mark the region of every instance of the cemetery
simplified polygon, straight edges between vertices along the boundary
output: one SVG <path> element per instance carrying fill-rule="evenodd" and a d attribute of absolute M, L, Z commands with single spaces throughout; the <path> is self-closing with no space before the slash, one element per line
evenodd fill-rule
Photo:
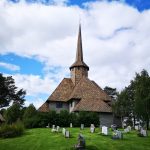
<path fill-rule="evenodd" d="M 105 126 L 101 128 L 97 127 L 94 127 L 94 131 L 90 129 L 94 126 L 92 123 L 91 127 L 86 127 L 83 128 L 83 123 L 82 126 L 82 130 L 80 126 L 75 128 L 73 127 L 66 127 L 68 128 L 62 127 L 64 128 L 56 126 L 58 125 L 54 125 L 51 127 L 30 129 L 26 130 L 25 134 L 20 137 L 4 139 L 0 138 L 0 149 L 3 150 L 13 149 L 18 150 L 24 150 L 28 149 L 32 150 L 36 149 L 37 150 L 71 150 L 80 149 L 79 146 L 83 146 L 83 149 L 88 150 L 120 150 L 149 150 L 150 146 L 150 136 L 145 136 L 146 132 L 143 128 L 140 133 L 142 135 L 143 133 L 143 136 L 138 136 L 139 132 L 139 131 L 131 129 L 127 134 L 124 130 L 126 129 L 120 129 L 114 130 Z M 150 130 L 146 133 L 150 135 Z"/>

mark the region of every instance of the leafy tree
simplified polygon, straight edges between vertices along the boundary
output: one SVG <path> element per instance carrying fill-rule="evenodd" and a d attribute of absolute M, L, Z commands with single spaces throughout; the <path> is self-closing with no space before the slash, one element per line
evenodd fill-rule
<path fill-rule="evenodd" d="M 104 91 L 113 99 L 111 100 L 116 100 L 118 93 L 116 89 L 117 88 L 113 88 L 106 86 L 104 89 Z"/>
<path fill-rule="evenodd" d="M 136 73 L 136 76 L 133 81 L 132 79 L 129 86 L 124 88 L 119 94 L 114 106 L 113 109 L 115 113 L 116 114 L 122 117 L 130 117 L 134 118 L 134 125 L 135 123 L 135 118 L 140 119 L 144 122 L 146 122 L 147 128 L 147 129 L 149 128 L 150 114 L 150 78 L 147 71 L 145 70 L 143 70 L 140 74 Z"/>
<path fill-rule="evenodd" d="M 137 72 L 135 79 L 134 78 L 135 94 L 135 110 L 138 117 L 139 118 L 143 121 L 146 122 L 147 128 L 148 129 L 149 129 L 150 113 L 150 78 L 148 72 L 145 70 L 143 70 L 139 75 Z"/>
<path fill-rule="evenodd" d="M 25 127 L 30 128 L 38 127 L 38 125 L 39 119 L 37 115 L 37 111 L 33 104 L 30 104 L 26 109 L 23 116 L 23 120 Z"/>
<path fill-rule="evenodd" d="M 10 105 L 8 104 L 12 101 L 14 102 L 12 103 L 17 103 L 21 105 L 23 105 L 25 100 L 24 98 L 26 93 L 23 89 L 17 90 L 17 87 L 15 86 L 15 82 L 13 78 L 11 77 L 13 76 L 10 76 L 4 77 L 3 74 L 0 73 L 0 108 L 5 107 Z"/>
<path fill-rule="evenodd" d="M 19 104 L 14 104 L 8 108 L 5 113 L 5 118 L 7 123 L 10 124 L 14 123 L 15 122 L 19 119 L 21 118 L 21 109 Z"/>

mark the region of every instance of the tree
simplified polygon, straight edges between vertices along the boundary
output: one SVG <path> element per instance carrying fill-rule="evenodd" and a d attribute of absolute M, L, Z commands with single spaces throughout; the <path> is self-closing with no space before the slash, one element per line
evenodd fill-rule
<path fill-rule="evenodd" d="M 33 104 L 30 104 L 26 109 L 23 116 L 23 120 L 25 127 L 30 128 L 38 127 L 39 117 L 38 119 L 37 111 Z"/>
<path fill-rule="evenodd" d="M 147 127 L 147 129 L 149 128 L 150 114 L 150 78 L 147 71 L 146 70 L 142 70 L 140 74 L 138 73 L 136 73 L 136 75 L 134 79 L 132 80 L 131 81 L 129 86 L 124 88 L 119 94 L 114 106 L 113 109 L 115 113 L 116 114 L 122 117 L 130 117 L 134 118 L 134 125 L 135 123 L 135 118 L 139 119 L 146 123 Z"/>
<path fill-rule="evenodd" d="M 104 91 L 113 99 L 111 100 L 116 100 L 118 92 L 117 92 L 116 88 L 112 88 L 107 86 L 104 88 Z"/>
<path fill-rule="evenodd" d="M 121 117 L 121 118 L 123 122 L 123 117 L 127 117 L 129 118 L 134 117 L 134 113 L 135 115 L 134 110 L 135 104 L 133 94 L 133 86 L 129 85 L 129 86 L 124 88 L 118 95 L 118 97 L 114 105 L 113 106 L 113 110 L 116 115 Z"/>
<path fill-rule="evenodd" d="M 23 105 L 25 100 L 24 98 L 26 93 L 23 89 L 17 90 L 17 87 L 15 86 L 15 82 L 13 78 L 11 77 L 13 76 L 10 76 L 4 77 L 3 74 L 0 73 L 0 108 L 4 107 L 9 106 L 10 102 L 17 103 L 21 105 Z"/>
<path fill-rule="evenodd" d="M 15 122 L 19 119 L 21 119 L 21 109 L 19 104 L 14 104 L 8 108 L 5 113 L 5 118 L 8 124 L 11 124 Z"/>
<path fill-rule="evenodd" d="M 148 72 L 146 70 L 142 70 L 142 72 L 140 74 L 136 73 L 136 76 L 134 80 L 135 92 L 135 110 L 138 118 L 142 120 L 144 122 L 146 122 L 147 129 L 149 129 L 150 113 L 150 78 Z"/>

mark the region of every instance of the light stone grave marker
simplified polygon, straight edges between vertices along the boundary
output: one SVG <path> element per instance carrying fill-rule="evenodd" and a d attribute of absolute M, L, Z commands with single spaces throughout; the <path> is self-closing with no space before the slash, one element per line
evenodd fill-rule
<path fill-rule="evenodd" d="M 108 135 L 108 127 L 104 126 L 102 126 L 102 134 L 107 135 Z"/>

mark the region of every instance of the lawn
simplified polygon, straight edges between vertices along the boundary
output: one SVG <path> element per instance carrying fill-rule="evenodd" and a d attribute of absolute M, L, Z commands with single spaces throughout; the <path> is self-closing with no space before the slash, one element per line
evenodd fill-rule
<path fill-rule="evenodd" d="M 63 133 L 51 133 L 51 130 L 48 128 L 38 128 L 36 129 L 32 129 L 26 130 L 25 134 L 23 136 L 15 138 L 4 139 L 0 139 L 0 150 L 72 150 L 73 145 L 77 143 L 77 138 L 79 133 L 83 134 L 86 140 L 86 146 L 87 144 L 86 150 L 150 150 L 150 137 L 138 137 L 136 131 L 131 131 L 133 132 L 124 134 L 124 139 L 122 140 L 113 140 L 111 139 L 111 135 L 107 136 L 104 136 L 97 133 L 99 133 L 99 129 L 97 128 L 95 133 L 90 133 L 88 128 L 81 130 L 78 128 L 73 128 L 69 129 L 71 133 L 71 138 L 66 138 L 61 134 Z M 150 136 L 150 132 L 149 130 L 149 134 Z"/>

